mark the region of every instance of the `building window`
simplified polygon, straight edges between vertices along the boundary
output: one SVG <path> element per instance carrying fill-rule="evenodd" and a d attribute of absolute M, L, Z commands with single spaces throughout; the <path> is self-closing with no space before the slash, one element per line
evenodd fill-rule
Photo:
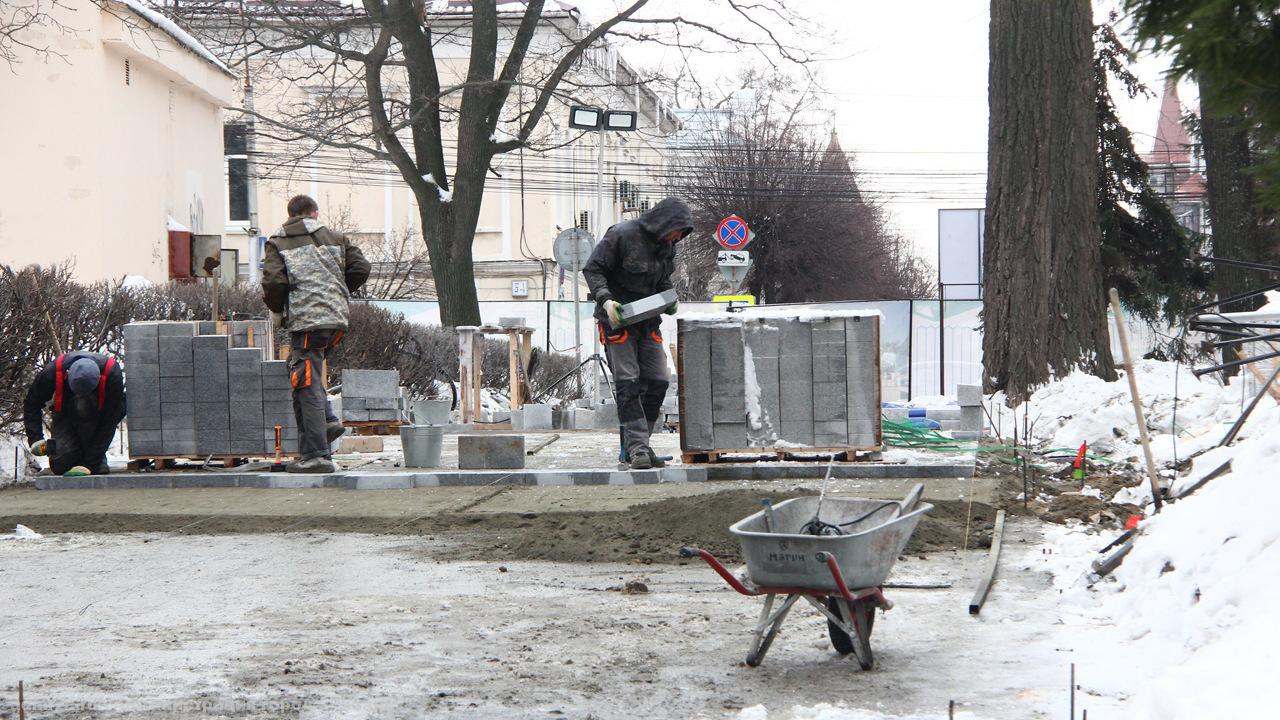
<path fill-rule="evenodd" d="M 229 223 L 249 222 L 249 194 L 247 141 L 248 125 L 239 123 L 224 125 L 224 152 L 226 168 L 227 196 L 227 210 Z"/>
<path fill-rule="evenodd" d="M 590 212 L 585 210 L 580 212 L 579 219 L 577 227 L 582 230 L 586 231 L 590 231 Z"/>
<path fill-rule="evenodd" d="M 127 59 L 125 59 L 124 64 L 124 79 L 126 86 L 131 85 L 131 72 L 130 61 Z"/>

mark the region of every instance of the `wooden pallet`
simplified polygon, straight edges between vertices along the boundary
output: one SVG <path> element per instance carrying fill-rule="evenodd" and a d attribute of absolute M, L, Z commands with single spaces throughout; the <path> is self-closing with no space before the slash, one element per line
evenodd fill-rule
<path fill-rule="evenodd" d="M 352 435 L 381 435 L 383 436 L 397 434 L 402 424 L 402 421 L 345 421 L 341 424 L 348 428 L 352 428 Z"/>
<path fill-rule="evenodd" d="M 854 462 L 871 460 L 871 454 L 880 452 L 880 448 L 833 447 L 793 448 L 757 447 L 756 448 L 722 449 L 703 451 L 682 451 L 682 464 L 707 464 L 740 462 L 781 461 L 808 461 L 818 463 L 829 462 L 834 453 L 836 462 Z"/>
<path fill-rule="evenodd" d="M 144 462 L 149 462 L 157 469 L 173 469 L 177 461 L 185 461 L 195 463 L 204 463 L 207 456 L 175 455 L 132 455 L 128 463 L 128 470 L 133 473 L 140 470 Z M 215 454 L 208 459 L 208 465 L 225 468 L 233 468 L 244 464 L 258 462 L 275 462 L 275 455 L 219 455 Z M 284 463 L 295 459 L 295 455 L 285 454 L 281 456 Z"/>

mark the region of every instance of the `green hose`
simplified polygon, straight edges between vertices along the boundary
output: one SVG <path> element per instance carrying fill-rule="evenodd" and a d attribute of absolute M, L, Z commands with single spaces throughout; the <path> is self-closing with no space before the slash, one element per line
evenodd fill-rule
<path fill-rule="evenodd" d="M 989 460 L 1010 465 L 1020 465 L 1020 459 L 1015 455 L 1020 447 L 1011 445 L 984 445 L 974 442 L 966 442 L 947 437 L 936 431 L 920 427 L 908 421 L 897 421 L 882 417 L 882 432 L 886 445 L 911 449 L 920 449 L 943 453 L 969 453 L 986 456 Z M 1074 458 L 1079 449 L 1059 448 L 1051 448 L 1036 452 L 1041 457 L 1057 454 L 1069 454 Z M 1110 459 L 1087 452 L 1085 457 L 1092 463 L 1105 464 L 1114 464 Z M 1033 467 L 1048 470 L 1051 466 L 1032 463 Z"/>

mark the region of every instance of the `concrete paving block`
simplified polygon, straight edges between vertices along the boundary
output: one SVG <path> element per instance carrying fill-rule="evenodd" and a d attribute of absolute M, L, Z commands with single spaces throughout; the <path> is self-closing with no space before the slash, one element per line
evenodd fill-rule
<path fill-rule="evenodd" d="M 673 288 L 623 305 L 621 314 L 625 324 L 630 325 L 661 315 L 670 305 L 678 300 L 678 294 Z"/>
<path fill-rule="evenodd" d="M 150 443 L 163 442 L 162 429 L 158 428 L 151 430 L 135 429 L 131 428 L 128 437 L 131 444 L 135 442 L 140 443 Z"/>
<path fill-rule="evenodd" d="M 780 439 L 788 443 L 807 446 L 812 446 L 814 437 L 813 426 L 812 420 L 804 421 L 790 421 L 784 420 L 780 426 Z"/>
<path fill-rule="evenodd" d="M 957 384 L 957 404 L 962 407 L 977 406 L 981 406 L 983 402 L 984 398 L 982 391 L 982 386 L 978 384 Z"/>
<path fill-rule="evenodd" d="M 158 336 L 162 338 L 167 337 L 176 337 L 191 338 L 195 336 L 196 332 L 196 324 L 191 321 L 173 321 L 169 322 L 161 322 L 156 324 Z"/>
<path fill-rule="evenodd" d="M 460 469 L 521 469 L 525 467 L 525 438 L 521 435 L 486 434 L 458 435 L 458 465 Z"/>
<path fill-rule="evenodd" d="M 979 440 L 983 437 L 983 433 L 980 431 L 955 430 L 950 432 L 951 437 L 956 440 L 973 441 Z"/>
<path fill-rule="evenodd" d="M 369 411 L 378 410 L 397 410 L 399 407 L 399 398 L 387 398 L 371 397 L 364 399 L 365 406 Z"/>
<path fill-rule="evenodd" d="M 398 398 L 400 383 L 398 370 L 343 369 L 341 376 L 342 390 L 344 396 L 370 398 Z"/>
<path fill-rule="evenodd" d="M 235 473 L 204 473 L 199 475 L 181 474 L 176 474 L 170 478 L 171 488 L 178 489 L 221 488 L 233 488 L 238 486 L 240 480 Z"/>
<path fill-rule="evenodd" d="M 126 337 L 124 341 L 124 359 L 128 362 L 142 363 L 146 362 L 153 363 L 158 363 L 159 349 L 159 342 L 156 336 L 142 338 L 132 338 Z"/>
<path fill-rule="evenodd" d="M 126 424 L 130 432 L 135 431 L 160 430 L 162 426 L 162 419 L 158 413 L 154 415 L 129 415 L 126 419 Z"/>
<path fill-rule="evenodd" d="M 131 441 L 129 445 L 129 453 L 130 457 L 156 456 L 166 454 L 163 442 L 148 442 L 144 443 Z"/>
<path fill-rule="evenodd" d="M 377 474 L 367 474 L 349 475 L 348 478 L 354 481 L 354 490 L 379 490 L 412 489 L 415 485 L 413 473 L 379 473 Z"/>
<path fill-rule="evenodd" d="M 706 469 L 694 467 L 669 467 L 659 470 L 659 482 L 664 483 L 675 483 L 698 482 L 706 480 Z"/>
<path fill-rule="evenodd" d="M 568 414 L 569 416 L 569 429 L 586 430 L 595 429 L 595 418 L 596 414 L 594 410 L 586 409 L 579 407 L 569 408 Z"/>
<path fill-rule="evenodd" d="M 384 448 L 384 441 L 382 437 L 378 436 L 352 436 L 348 435 L 343 437 L 339 440 L 338 453 L 351 453 L 355 452 L 364 453 L 371 453 L 382 452 Z"/>
<path fill-rule="evenodd" d="M 457 474 L 455 473 L 447 473 L 432 472 L 428 473 L 413 473 L 413 487 L 417 488 L 426 487 L 437 487 L 441 486 L 441 475 L 448 474 Z"/>
<path fill-rule="evenodd" d="M 341 418 L 344 422 L 369 422 L 369 415 L 368 411 L 356 411 L 344 409 Z"/>
<path fill-rule="evenodd" d="M 122 334 L 126 340 L 135 339 L 153 339 L 158 338 L 158 324 L 153 322 L 136 322 L 125 324 L 122 329 Z"/>
<path fill-rule="evenodd" d="M 363 412 L 368 409 L 366 398 L 350 396 L 343 394 L 342 399 L 343 407 L 344 411 Z"/>
<path fill-rule="evenodd" d="M 616 430 L 619 425 L 616 405 L 612 401 L 596 406 L 593 413 L 594 419 L 594 428 L 600 430 Z"/>
<path fill-rule="evenodd" d="M 131 386 L 126 392 L 126 407 L 128 415 L 149 416 L 160 416 L 161 410 L 158 381 L 154 387 L 154 392 L 150 391 L 135 390 Z"/>
<path fill-rule="evenodd" d="M 575 484 L 574 478 L 573 474 L 568 472 L 538 471 L 533 474 L 536 486 L 570 486 Z"/>
<path fill-rule="evenodd" d="M 197 428 L 205 429 L 229 428 L 231 423 L 230 418 L 230 407 L 228 402 L 197 402 L 193 405 Z"/>
<path fill-rule="evenodd" d="M 381 410 L 376 409 L 367 411 L 369 422 L 394 422 L 400 419 L 400 414 L 398 410 Z"/>
<path fill-rule="evenodd" d="M 333 476 L 321 474 L 302 474 L 272 473 L 267 479 L 269 487 L 275 489 L 291 489 L 324 488 Z"/>
<path fill-rule="evenodd" d="M 261 362 L 262 385 L 264 389 L 292 389 L 287 364 L 284 360 Z"/>
<path fill-rule="evenodd" d="M 160 372 L 161 376 L 169 375 L 178 376 L 189 376 L 193 374 L 192 337 L 166 336 L 159 337 L 159 350 Z"/>
<path fill-rule="evenodd" d="M 530 431 L 549 430 L 553 429 L 552 424 L 552 409 L 550 405 L 544 404 L 526 404 L 521 408 L 524 431 Z"/>
<path fill-rule="evenodd" d="M 748 447 L 747 428 L 745 422 L 733 423 L 725 423 L 717 422 L 713 427 L 713 444 L 715 449 L 738 449 Z"/>
<path fill-rule="evenodd" d="M 232 438 L 229 448 L 229 453 L 233 455 L 260 456 L 267 454 L 265 442 L 261 438 L 251 439 L 236 439 Z"/>
<path fill-rule="evenodd" d="M 161 403 L 194 403 L 193 377 L 162 377 L 160 381 Z"/>
<path fill-rule="evenodd" d="M 605 485 L 609 484 L 610 472 L 604 471 L 583 471 L 579 470 L 572 473 L 573 485 Z"/>
<path fill-rule="evenodd" d="M 964 430 L 981 432 L 984 427 L 984 409 L 979 405 L 977 406 L 967 406 L 961 408 L 959 420 L 960 424 Z"/>
<path fill-rule="evenodd" d="M 245 366 L 252 365 L 260 372 L 260 366 L 264 359 L 263 349 L 257 347 L 243 348 L 232 347 L 228 351 L 227 355 L 229 364 Z"/>
<path fill-rule="evenodd" d="M 142 379 L 157 379 L 160 375 L 160 367 L 158 363 L 152 364 L 148 363 L 144 364 L 133 365 L 126 362 L 124 368 L 125 377 L 128 383 L 129 390 L 131 391 L 133 382 Z"/>

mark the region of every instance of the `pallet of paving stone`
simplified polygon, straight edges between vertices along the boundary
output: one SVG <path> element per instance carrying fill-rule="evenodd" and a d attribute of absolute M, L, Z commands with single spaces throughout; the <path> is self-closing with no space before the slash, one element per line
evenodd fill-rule
<path fill-rule="evenodd" d="M 837 448 L 756 448 L 721 449 L 709 451 L 682 452 L 682 464 L 746 463 L 765 462 L 798 462 L 827 463 L 832 461 L 844 463 L 873 461 L 879 449 L 869 450 L 862 448 L 841 447 Z"/>
<path fill-rule="evenodd" d="M 850 459 L 882 450 L 879 321 L 879 313 L 809 310 L 794 312 L 761 309 L 758 313 L 695 314 L 678 319 L 677 362 L 681 449 L 694 463 L 726 460 L 742 455 L 794 459 L 810 457 L 826 461 L 833 452 Z"/>
<path fill-rule="evenodd" d="M 376 435 L 383 436 L 397 434 L 403 423 L 399 421 L 346 421 L 344 420 L 342 424 L 346 427 L 352 429 L 352 435 L 372 436 Z"/>

